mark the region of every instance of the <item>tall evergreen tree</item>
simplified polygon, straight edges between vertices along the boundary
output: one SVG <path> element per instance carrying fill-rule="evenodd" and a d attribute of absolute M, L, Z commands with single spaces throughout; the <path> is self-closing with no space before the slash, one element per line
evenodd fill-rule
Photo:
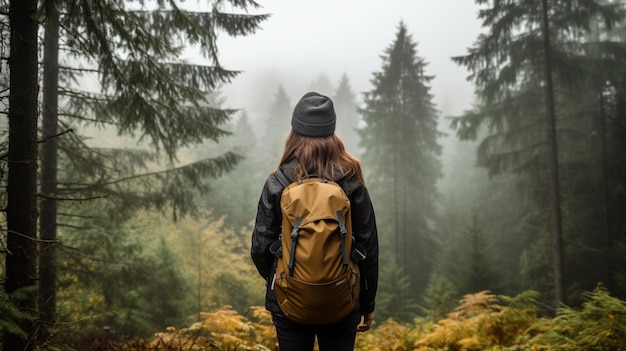
<path fill-rule="evenodd" d="M 177 151 L 182 147 L 210 139 L 215 141 L 229 133 L 220 128 L 235 111 L 212 108 L 206 104 L 207 94 L 236 76 L 238 72 L 224 69 L 219 62 L 216 41 L 220 30 L 231 36 L 241 36 L 253 33 L 267 16 L 223 12 L 224 2 L 211 0 L 212 12 L 198 12 L 183 10 L 178 2 L 159 2 L 147 9 L 144 2 L 100 1 L 90 3 L 69 1 L 42 1 L 43 19 L 46 26 L 44 69 L 43 133 L 42 156 L 42 197 L 41 235 L 48 243 L 56 240 L 56 201 L 62 198 L 73 200 L 101 197 L 113 198 L 126 211 L 143 207 L 171 208 L 175 216 L 194 211 L 193 192 L 207 190 L 205 178 L 214 177 L 232 168 L 240 157 L 231 152 L 176 169 Z M 76 174 L 71 174 L 74 183 L 69 183 L 69 176 L 60 174 L 61 190 L 57 190 L 56 177 L 56 136 L 57 122 L 66 130 L 77 131 L 79 125 L 115 128 L 120 135 L 138 135 L 156 150 L 155 154 L 138 153 L 131 157 L 150 157 L 149 162 L 161 162 L 159 151 L 165 152 L 165 169 L 155 172 L 144 167 L 126 167 L 124 172 L 114 162 L 127 157 L 115 158 L 116 150 L 88 150 L 82 140 L 71 137 L 59 140 L 63 158 L 67 158 L 73 172 L 84 171 L 85 178 L 76 180 Z M 42 322 L 49 325 L 54 321 L 54 250 L 46 249 L 40 267 Z M 195 65 L 179 61 L 182 49 L 196 44 L 210 65 Z M 100 91 L 93 92 L 75 84 L 97 74 Z M 257 2 L 249 1 L 229 1 L 234 8 L 259 8 Z M 70 204 L 63 211 L 65 217 L 77 210 Z M 47 82 L 56 83 L 55 74 L 60 77 L 60 88 Z M 55 109 L 60 98 L 63 103 L 61 113 Z M 127 196 L 129 191 L 139 191 L 140 196 Z M 86 160 L 94 161 L 86 167 L 81 163 Z M 136 164 L 146 165 L 147 159 Z"/>
<path fill-rule="evenodd" d="M 572 162 L 566 150 L 582 138 L 570 138 L 579 132 L 570 123 L 576 116 L 566 107 L 577 100 L 571 98 L 570 92 L 577 90 L 582 77 L 586 76 L 583 57 L 576 50 L 592 19 L 597 18 L 610 25 L 619 19 L 617 7 L 599 0 L 586 2 L 523 0 L 505 2 L 476 0 L 477 4 L 487 6 L 478 13 L 488 31 L 479 37 L 474 47 L 469 49 L 467 54 L 453 59 L 470 70 L 470 79 L 474 81 L 480 102 L 475 110 L 468 112 L 452 123 L 462 139 L 474 139 L 482 126 L 489 126 L 489 135 L 481 141 L 478 153 L 479 164 L 487 168 L 492 175 L 507 172 L 518 174 L 521 180 L 517 186 L 536 202 L 534 212 L 522 214 L 528 228 L 541 228 L 530 232 L 538 242 L 545 233 L 550 233 L 553 239 L 552 267 L 554 284 L 552 288 L 553 302 L 557 304 L 565 298 L 564 251 L 562 244 L 561 212 L 565 204 L 561 203 L 562 180 L 559 173 Z M 557 148 L 561 143 L 566 146 Z"/>
<path fill-rule="evenodd" d="M 441 230 L 437 243 L 441 250 L 437 258 L 436 271 L 452 282 L 461 295 L 478 291 L 468 285 L 470 262 L 467 257 L 471 247 L 470 233 L 475 232 L 468 226 L 474 216 L 479 216 L 481 224 L 483 241 L 486 245 L 482 249 L 488 262 L 481 269 L 490 274 L 488 289 L 497 294 L 515 294 L 523 289 L 518 275 L 509 273 L 519 271 L 519 247 L 525 247 L 529 237 L 525 235 L 518 217 L 528 205 L 513 186 L 515 175 L 505 174 L 488 178 L 486 169 L 476 166 L 476 142 L 460 141 L 456 140 L 456 146 L 448 157 L 449 163 L 444 180 L 439 184 L 442 193 L 441 210 L 441 217 L 446 219 L 441 224 Z"/>
<path fill-rule="evenodd" d="M 328 76 L 322 73 L 323 74 L 319 74 L 315 80 L 311 82 L 308 88 L 308 91 L 313 91 L 317 92 L 321 94 L 330 96 L 333 91 L 333 86 Z"/>
<path fill-rule="evenodd" d="M 344 143 L 347 151 L 354 155 L 359 155 L 360 153 L 358 144 L 359 138 L 356 131 L 359 126 L 360 117 L 357 110 L 356 96 L 352 89 L 348 76 L 344 73 L 341 77 L 337 89 L 335 90 L 333 99 L 335 110 L 337 115 L 336 132 L 340 137 Z"/>
<path fill-rule="evenodd" d="M 387 264 L 381 266 L 379 285 L 380 287 L 377 294 L 377 318 L 383 321 L 391 318 L 406 323 L 411 322 L 416 316 L 419 309 L 417 298 L 411 288 L 411 284 L 407 275 L 397 264 L 394 260 L 388 260 Z"/>
<path fill-rule="evenodd" d="M 279 85 L 273 100 L 270 105 L 266 119 L 266 128 L 264 132 L 263 140 L 264 150 L 263 155 L 267 169 L 267 174 L 273 169 L 278 166 L 278 161 L 283 151 L 285 139 L 291 128 L 290 123 L 292 112 L 292 108 L 290 99 L 282 85 Z"/>
<path fill-rule="evenodd" d="M 38 27 L 36 19 L 37 0 L 25 0 L 23 1 L 11 1 L 9 6 L 10 48 L 9 64 L 10 68 L 9 103 L 9 146 L 6 158 L 8 163 L 8 173 L 6 219 L 7 245 L 5 290 L 8 295 L 27 288 L 26 298 L 18 302 L 19 309 L 30 316 L 36 309 L 36 296 L 35 291 L 37 272 L 36 266 L 37 214 L 37 119 L 38 83 L 37 54 L 38 46 L 37 31 Z M 5 333 L 3 341 L 3 350 L 35 350 L 35 328 L 30 320 L 21 320 L 18 325 L 25 335 Z"/>
<path fill-rule="evenodd" d="M 362 158 L 368 177 L 368 183 L 377 211 L 377 218 L 383 240 L 390 240 L 397 265 L 408 275 L 412 292 L 420 294 L 425 288 L 433 265 L 434 240 L 437 220 L 436 209 L 437 198 L 436 181 L 441 177 L 440 146 L 437 139 L 442 135 L 437 130 L 437 112 L 432 101 L 429 84 L 433 77 L 425 74 L 426 62 L 417 55 L 416 46 L 404 23 L 400 22 L 395 39 L 382 56 L 382 71 L 374 73 L 372 79 L 373 89 L 364 94 L 364 106 L 361 111 L 365 125 L 359 132 L 363 154 Z"/>
<path fill-rule="evenodd" d="M 551 37 L 551 28 L 549 18 L 550 9 L 547 0 L 542 0 L 541 5 L 541 34 L 543 46 L 544 70 L 543 80 L 546 108 L 546 123 L 548 151 L 548 159 L 550 184 L 549 189 L 550 207 L 552 256 L 552 260 L 554 280 L 554 285 L 555 307 L 558 307 L 560 302 L 565 302 L 563 236 L 561 197 L 561 189 L 559 173 L 559 165 L 558 144 L 556 132 L 556 124 L 555 97 L 552 64 L 553 65 Z"/>
<path fill-rule="evenodd" d="M 57 278 L 56 265 L 56 233 L 58 208 L 56 198 L 58 183 L 58 145 L 57 141 L 58 123 L 58 105 L 59 71 L 58 59 L 59 51 L 59 12 L 58 3 L 53 1 L 47 1 L 42 3 L 45 5 L 46 21 L 44 25 L 44 59 L 42 83 L 43 98 L 42 103 L 42 116 L 41 139 L 45 141 L 41 148 L 41 168 L 39 189 L 41 198 L 39 216 L 39 236 L 42 240 L 39 244 L 38 278 L 39 276 L 38 309 L 41 332 L 38 336 L 41 345 L 49 338 L 49 330 L 52 326 L 56 317 L 56 282 Z"/>
<path fill-rule="evenodd" d="M 614 294 L 621 297 L 626 296 L 626 285 L 617 276 L 621 270 L 616 265 L 624 256 L 614 251 L 625 238 L 621 229 L 622 223 L 615 215 L 624 209 L 624 193 L 616 190 L 622 188 L 624 183 L 623 162 L 623 138 L 615 136 L 625 134 L 623 126 L 624 115 L 619 113 L 615 103 L 623 99 L 624 65 L 626 54 L 624 1 L 603 1 L 613 16 L 617 15 L 620 22 L 607 21 L 601 16 L 591 16 L 589 30 L 582 35 L 578 44 L 571 49 L 583 63 L 585 73 L 579 81 L 577 88 L 570 92 L 568 115 L 577 116 L 570 124 L 581 134 L 589 137 L 579 139 L 569 165 L 566 170 L 568 175 L 567 185 L 576 196 L 567 196 L 565 207 L 571 213 L 576 213 L 568 223 L 568 228 L 574 235 L 568 240 L 575 243 L 572 248 L 578 256 L 565 263 L 575 265 L 583 260 L 595 263 L 577 268 L 576 276 L 590 277 L 577 284 L 576 291 L 591 290 L 592 281 L 600 281 Z M 590 208 L 589 203 L 599 204 Z"/>
<path fill-rule="evenodd" d="M 258 197 L 258 189 L 267 176 L 266 169 L 269 165 L 260 163 L 260 154 L 257 149 L 259 145 L 247 115 L 244 110 L 241 115 L 231 129 L 233 134 L 226 138 L 220 143 L 219 148 L 235 150 L 245 157 L 232 171 L 218 179 L 212 184 L 209 196 L 203 196 L 198 199 L 199 203 L 206 207 L 211 209 L 214 216 L 219 217 L 225 216 L 225 226 L 236 229 L 247 228 L 254 219 Z M 207 152 L 210 146 L 201 146 L 197 150 Z"/>

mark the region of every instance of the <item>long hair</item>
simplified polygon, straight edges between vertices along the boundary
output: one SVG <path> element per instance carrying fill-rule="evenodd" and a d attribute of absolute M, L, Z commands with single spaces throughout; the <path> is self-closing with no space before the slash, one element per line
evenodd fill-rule
<path fill-rule="evenodd" d="M 294 156 L 298 159 L 298 164 L 294 170 L 294 174 L 297 180 L 306 178 L 310 175 L 316 175 L 328 179 L 334 179 L 335 172 L 337 171 L 343 176 L 356 176 L 361 183 L 365 185 L 364 179 L 360 162 L 346 151 L 343 143 L 339 137 L 334 134 L 326 137 L 309 137 L 298 134 L 291 130 L 286 139 L 284 151 L 279 163 L 279 167 L 285 164 Z"/>

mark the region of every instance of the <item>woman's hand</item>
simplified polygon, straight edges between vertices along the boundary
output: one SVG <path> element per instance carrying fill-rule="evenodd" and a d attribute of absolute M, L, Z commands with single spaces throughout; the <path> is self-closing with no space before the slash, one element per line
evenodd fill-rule
<path fill-rule="evenodd" d="M 357 331 L 360 332 L 364 332 L 370 329 L 372 323 L 374 318 L 374 313 L 372 312 L 367 313 L 361 312 L 360 313 L 360 319 L 361 323 L 357 326 Z"/>

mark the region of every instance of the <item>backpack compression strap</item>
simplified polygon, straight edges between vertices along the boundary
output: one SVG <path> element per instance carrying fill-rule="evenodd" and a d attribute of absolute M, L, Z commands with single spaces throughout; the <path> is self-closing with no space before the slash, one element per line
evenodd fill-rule
<path fill-rule="evenodd" d="M 342 256 L 342 261 L 345 266 L 348 266 L 346 243 L 347 231 L 344 220 L 343 221 L 342 212 L 340 211 L 336 211 L 339 225 L 340 233 L 341 244 Z"/>
<path fill-rule="evenodd" d="M 300 229 L 300 226 L 302 218 L 301 217 L 297 217 L 295 222 L 294 227 L 291 233 L 291 248 L 290 259 L 288 264 L 289 274 L 290 277 L 293 277 L 294 271 L 295 253 L 298 234 L 298 230 Z"/>

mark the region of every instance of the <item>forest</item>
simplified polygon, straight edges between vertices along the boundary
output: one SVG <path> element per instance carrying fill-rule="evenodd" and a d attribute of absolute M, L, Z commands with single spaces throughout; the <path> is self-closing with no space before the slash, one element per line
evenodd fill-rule
<path fill-rule="evenodd" d="M 253 39 L 273 17 L 263 9 L 263 0 L 206 0 L 207 10 L 189 10 L 178 0 L 0 0 L 0 102 L 0 181 L 0 350 L 277 350 L 270 314 L 263 308 L 265 283 L 250 260 L 250 238 L 263 181 L 278 165 L 294 104 L 301 95 L 280 84 L 269 88 L 273 97 L 259 117 L 249 111 L 227 105 L 226 88 L 242 72 L 225 68 L 220 61 L 218 36 Z M 625 350 L 626 344 L 626 5 L 624 0 L 474 0 L 482 30 L 470 47 L 450 59 L 465 70 L 474 92 L 472 107 L 457 115 L 445 115 L 435 101 L 429 64 L 407 23 L 399 19 L 387 46 L 379 49 L 380 68 L 370 73 L 368 90 L 356 92 L 348 73 L 331 79 L 322 71 L 315 80 L 301 84 L 332 97 L 338 118 L 336 131 L 350 152 L 361 160 L 376 213 L 380 245 L 380 276 L 373 329 L 358 335 L 355 350 Z M 206 64 L 192 63 L 182 58 L 187 47 L 196 48 Z M 444 156 L 443 139 L 454 139 L 452 151 Z"/>

